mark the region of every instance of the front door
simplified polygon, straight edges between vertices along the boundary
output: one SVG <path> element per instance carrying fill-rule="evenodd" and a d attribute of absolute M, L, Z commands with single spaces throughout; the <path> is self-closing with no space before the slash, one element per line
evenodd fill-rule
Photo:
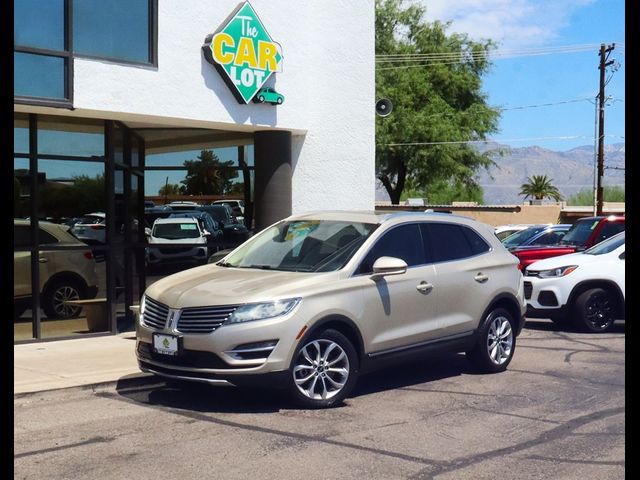
<path fill-rule="evenodd" d="M 435 271 L 433 265 L 427 265 L 420 230 L 417 224 L 404 224 L 392 228 L 381 236 L 366 256 L 356 274 L 361 277 L 363 296 L 363 331 L 369 354 L 419 343 L 433 338 L 438 335 L 435 298 L 431 288 L 435 279 Z M 407 263 L 408 268 L 405 274 L 384 276 L 375 280 L 371 278 L 373 262 L 383 256 L 400 258 Z"/>

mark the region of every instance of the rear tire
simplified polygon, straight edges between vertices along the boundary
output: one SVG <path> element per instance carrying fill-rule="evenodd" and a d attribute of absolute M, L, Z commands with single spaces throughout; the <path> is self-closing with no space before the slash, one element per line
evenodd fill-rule
<path fill-rule="evenodd" d="M 579 295 L 574 304 L 572 310 L 573 323 L 578 330 L 593 333 L 597 333 L 609 331 L 613 326 L 615 319 L 616 306 L 614 296 L 607 290 L 600 288 L 593 288 L 586 291 Z"/>
<path fill-rule="evenodd" d="M 332 407 L 340 404 L 351 391 L 356 382 L 358 373 L 358 357 L 355 349 L 349 340 L 339 331 L 332 329 L 327 329 L 303 340 L 295 351 L 290 367 L 288 377 L 288 390 L 293 400 L 300 406 L 311 409 Z"/>
<path fill-rule="evenodd" d="M 516 324 L 511 314 L 505 308 L 496 308 L 487 315 L 481 324 L 478 330 L 478 336 L 473 348 L 466 352 L 467 359 L 480 371 L 484 373 L 496 373 L 504 371 L 512 360 L 516 345 L 516 333 L 517 329 Z"/>

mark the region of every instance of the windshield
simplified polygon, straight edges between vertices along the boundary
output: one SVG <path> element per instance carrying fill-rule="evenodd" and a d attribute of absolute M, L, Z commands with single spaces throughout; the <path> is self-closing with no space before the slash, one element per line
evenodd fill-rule
<path fill-rule="evenodd" d="M 625 244 L 625 233 L 623 232 L 598 244 L 583 252 L 583 253 L 593 255 L 600 255 L 604 254 L 609 253 L 615 250 L 619 247 Z"/>
<path fill-rule="evenodd" d="M 534 227 L 530 227 L 526 229 L 512 234 L 501 241 L 505 247 L 512 247 L 517 246 L 522 244 L 545 229 L 547 226 L 538 226 Z"/>
<path fill-rule="evenodd" d="M 184 223 L 168 223 L 156 224 L 153 228 L 152 234 L 154 237 L 174 240 L 178 239 L 199 238 L 200 236 L 200 232 L 196 223 L 190 222 L 186 222 Z"/>
<path fill-rule="evenodd" d="M 224 263 L 219 265 L 243 268 L 256 268 L 286 271 L 313 272 L 326 272 L 341 269 L 375 229 L 378 225 L 355 222 L 340 221 L 305 220 L 282 222 L 258 234 L 245 244 Z"/>
<path fill-rule="evenodd" d="M 560 244 L 573 245 L 581 245 L 585 243 L 594 229 L 598 224 L 600 220 L 592 220 L 588 221 L 577 221 L 568 231 L 560 242 Z"/>

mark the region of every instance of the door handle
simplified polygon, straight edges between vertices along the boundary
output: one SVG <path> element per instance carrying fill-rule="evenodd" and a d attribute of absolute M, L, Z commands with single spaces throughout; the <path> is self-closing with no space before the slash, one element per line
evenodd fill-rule
<path fill-rule="evenodd" d="M 431 292 L 434 287 L 433 285 L 424 281 L 422 281 L 416 288 L 419 292 L 423 294 L 427 294 Z"/>
<path fill-rule="evenodd" d="M 47 263 L 48 261 L 47 259 L 43 257 L 39 257 L 39 263 Z"/>
<path fill-rule="evenodd" d="M 488 276 L 483 274 L 480 272 L 474 277 L 475 281 L 479 282 L 480 283 L 485 283 L 489 278 Z"/>

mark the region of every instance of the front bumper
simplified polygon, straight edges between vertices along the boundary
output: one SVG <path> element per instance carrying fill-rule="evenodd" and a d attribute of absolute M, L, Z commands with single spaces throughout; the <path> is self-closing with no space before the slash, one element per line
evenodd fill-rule
<path fill-rule="evenodd" d="M 147 261 L 149 264 L 172 263 L 188 262 L 201 263 L 206 262 L 208 255 L 208 248 L 205 246 L 198 246 L 187 250 L 167 248 L 149 247 L 147 253 Z"/>
<path fill-rule="evenodd" d="M 222 325 L 210 333 L 188 333 L 180 332 L 177 326 L 166 327 L 162 329 L 153 328 L 140 322 L 139 314 L 136 315 L 136 354 L 139 365 L 142 370 L 173 378 L 178 378 L 209 383 L 219 383 L 218 380 L 224 380 L 235 385 L 265 385 L 277 387 L 278 379 L 287 374 L 293 353 L 297 343 L 296 336 L 304 325 L 303 320 L 295 315 L 295 310 L 285 316 L 233 325 Z M 154 333 L 181 336 L 181 355 L 174 357 L 156 353 L 152 348 Z M 270 351 L 252 357 L 235 354 L 247 345 L 277 341 Z"/>
<path fill-rule="evenodd" d="M 549 318 L 564 315 L 567 305 L 571 285 L 568 285 L 567 277 L 551 278 L 524 277 L 525 287 L 525 297 L 527 304 L 527 316 L 538 318 Z"/>

